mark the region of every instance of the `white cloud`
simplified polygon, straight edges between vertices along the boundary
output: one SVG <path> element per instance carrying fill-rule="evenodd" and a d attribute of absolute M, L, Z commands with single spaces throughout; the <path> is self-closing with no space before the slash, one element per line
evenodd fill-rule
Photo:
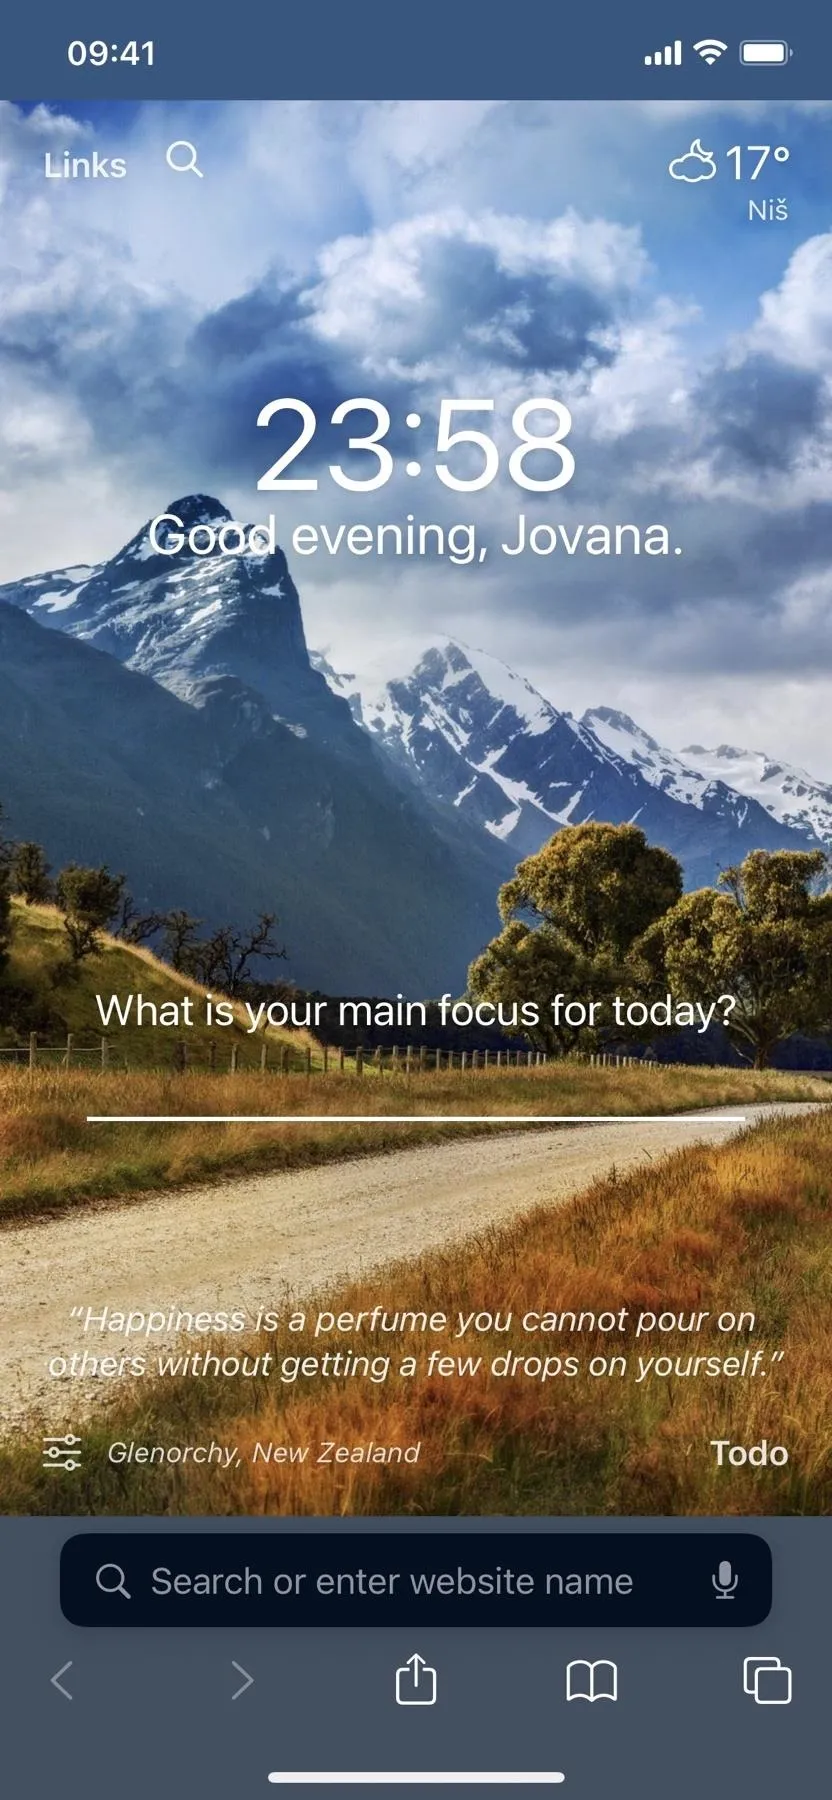
<path fill-rule="evenodd" d="M 261 470 L 269 459 L 252 423 L 264 400 L 318 380 L 322 414 L 327 395 L 390 391 L 429 412 L 441 393 L 478 392 L 496 397 L 495 436 L 506 432 L 511 407 L 543 379 L 574 408 L 577 480 L 549 503 L 547 516 L 646 519 L 667 514 L 686 551 L 678 565 L 633 569 L 559 559 L 473 572 L 442 567 L 297 566 L 312 637 L 352 661 L 368 644 L 422 646 L 425 632 L 456 631 L 526 670 L 550 669 L 553 698 L 568 681 L 587 703 L 625 704 L 658 732 L 689 695 L 687 735 L 707 740 L 711 693 L 736 694 L 763 743 L 778 659 L 795 658 L 782 732 L 770 745 L 813 767 L 806 694 L 820 691 L 829 662 L 827 589 L 815 573 L 825 521 L 805 508 L 828 506 L 832 483 L 827 380 L 832 346 L 832 237 L 771 237 L 765 276 L 729 263 L 749 326 L 727 342 L 719 308 L 729 249 L 704 225 L 685 233 L 666 162 L 690 140 L 684 109 L 503 104 L 297 104 L 151 107 L 103 130 L 46 112 L 0 107 L 0 458 L 5 454 L 0 579 L 112 553 L 150 513 L 190 487 L 219 492 L 242 516 L 253 517 L 252 437 Z M 129 157 L 130 177 L 119 185 L 43 183 L 42 150 L 85 140 Z M 449 495 L 427 476 L 419 488 L 423 516 L 484 518 L 499 533 L 524 499 L 504 481 L 476 501 Z M 401 473 L 370 504 L 336 492 L 324 476 L 309 517 L 401 519 L 417 492 Z M 163 148 L 173 137 L 194 138 L 205 181 L 168 171 Z M 736 108 L 696 108 L 704 142 L 727 143 Z M 789 108 L 787 116 L 807 126 L 811 109 Z M 283 501 L 281 527 L 296 516 Z"/>
<path fill-rule="evenodd" d="M 832 376 L 832 232 L 811 237 L 794 252 L 779 286 L 761 297 L 759 319 L 749 335 L 749 344 L 766 350 L 777 359 Z"/>

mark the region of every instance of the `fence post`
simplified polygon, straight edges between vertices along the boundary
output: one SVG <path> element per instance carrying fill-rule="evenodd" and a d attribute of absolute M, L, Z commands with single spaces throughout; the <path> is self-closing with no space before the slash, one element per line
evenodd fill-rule
<path fill-rule="evenodd" d="M 217 1049 L 216 1040 L 212 1038 L 209 1042 L 209 1069 L 212 1073 L 216 1071 L 217 1057 Z"/>
<path fill-rule="evenodd" d="M 359 1076 L 363 1076 L 363 1071 L 364 1055 L 363 1046 L 359 1045 L 355 1051 L 355 1073 Z"/>
<path fill-rule="evenodd" d="M 230 1054 L 230 1072 L 233 1074 L 237 1072 L 238 1067 L 239 1049 L 237 1043 L 232 1043 Z"/>
<path fill-rule="evenodd" d="M 377 1045 L 373 1054 L 372 1060 L 378 1072 L 382 1073 L 382 1052 L 381 1045 Z"/>
<path fill-rule="evenodd" d="M 425 1071 L 426 1065 L 427 1052 L 426 1048 L 423 1044 L 419 1050 L 419 1069 L 421 1074 Z"/>
<path fill-rule="evenodd" d="M 475 1072 L 479 1067 L 479 1054 L 476 1049 L 472 1051 L 471 1060 L 471 1067 Z"/>
<path fill-rule="evenodd" d="M 409 1077 L 412 1071 L 412 1061 L 413 1053 L 412 1046 L 408 1045 L 406 1049 L 405 1058 L 405 1074 Z"/>
<path fill-rule="evenodd" d="M 339 1045 L 338 1064 L 339 1073 L 343 1074 L 345 1067 L 345 1054 L 344 1045 Z"/>
<path fill-rule="evenodd" d="M 467 1052 L 463 1050 L 461 1053 L 461 1064 L 460 1062 L 461 1072 L 465 1072 L 467 1065 Z"/>
<path fill-rule="evenodd" d="M 394 1074 L 398 1072 L 399 1058 L 399 1045 L 393 1045 L 391 1053 L 391 1072 Z"/>
<path fill-rule="evenodd" d="M 489 1050 L 485 1049 L 483 1053 L 483 1065 L 484 1069 L 488 1069 L 489 1065 Z"/>
<path fill-rule="evenodd" d="M 308 1078 L 312 1073 L 312 1052 L 310 1047 L 307 1046 L 305 1060 L 305 1072 Z"/>
<path fill-rule="evenodd" d="M 174 1068 L 179 1072 L 185 1072 L 187 1055 L 185 1040 L 176 1040 L 174 1046 Z"/>
<path fill-rule="evenodd" d="M 73 1045 L 73 1034 L 68 1032 L 66 1040 L 66 1045 L 64 1061 L 64 1065 L 68 1070 L 71 1065 L 71 1057 Z"/>
<path fill-rule="evenodd" d="M 107 1070 L 109 1063 L 109 1043 L 106 1037 L 102 1035 L 100 1047 L 100 1065 L 102 1069 Z"/>
<path fill-rule="evenodd" d="M 261 1072 L 266 1072 L 268 1067 L 268 1044 L 265 1038 L 261 1044 L 260 1061 L 260 1068 Z"/>
<path fill-rule="evenodd" d="M 454 1053 L 452 1049 L 449 1049 L 448 1054 L 448 1060 L 447 1064 L 448 1070 L 452 1071 L 454 1067 Z"/>
<path fill-rule="evenodd" d="M 329 1064 L 329 1047 L 324 1043 L 323 1050 L 323 1073 L 327 1075 Z"/>
<path fill-rule="evenodd" d="M 434 1053 L 434 1069 L 437 1074 L 441 1071 L 441 1049 L 437 1048 Z"/>
<path fill-rule="evenodd" d="M 281 1076 L 288 1076 L 290 1063 L 290 1055 L 289 1046 L 284 1044 L 281 1050 L 280 1069 Z"/>
<path fill-rule="evenodd" d="M 30 1070 L 34 1070 L 36 1065 L 37 1043 L 37 1035 L 34 1031 L 29 1033 L 29 1046 L 28 1065 Z"/>

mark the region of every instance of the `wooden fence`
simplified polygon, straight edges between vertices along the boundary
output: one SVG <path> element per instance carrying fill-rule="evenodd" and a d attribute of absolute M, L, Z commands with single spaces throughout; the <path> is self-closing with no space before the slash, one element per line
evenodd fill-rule
<path fill-rule="evenodd" d="M 371 1050 L 359 1045 L 350 1049 L 323 1046 L 315 1053 L 310 1047 L 296 1048 L 263 1038 L 242 1050 L 237 1040 L 228 1045 L 220 1039 L 211 1039 L 204 1050 L 180 1038 L 169 1043 L 166 1056 L 154 1064 L 134 1066 L 230 1073 L 245 1069 L 284 1075 L 337 1072 L 363 1075 L 365 1071 L 406 1076 L 453 1070 L 465 1073 L 492 1070 L 527 1069 L 546 1065 L 550 1058 L 540 1050 L 442 1050 L 410 1045 Z M 0 1049 L 0 1067 L 71 1069 L 123 1071 L 131 1066 L 119 1048 L 105 1035 L 94 1045 L 77 1045 L 71 1033 L 60 1046 L 41 1044 L 36 1033 L 29 1034 L 28 1044 Z M 652 1059 L 606 1053 L 572 1055 L 571 1059 L 592 1065 L 620 1067 L 643 1063 L 653 1066 Z"/>

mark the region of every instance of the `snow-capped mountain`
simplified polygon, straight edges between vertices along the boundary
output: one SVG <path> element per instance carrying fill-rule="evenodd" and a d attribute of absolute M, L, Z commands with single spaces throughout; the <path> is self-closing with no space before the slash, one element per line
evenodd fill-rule
<path fill-rule="evenodd" d="M 253 903 L 277 912 L 290 952 L 287 975 L 331 992 L 430 992 L 463 986 L 468 963 L 494 932 L 496 892 L 511 863 L 500 847 L 403 778 L 308 659 L 298 595 L 281 550 L 231 555 L 159 552 L 146 524 L 114 558 L 97 566 L 75 566 L 0 587 L 0 795 L 14 833 L 39 838 L 55 865 L 81 855 L 125 870 L 132 892 L 157 910 L 184 905 L 212 924 L 249 917 Z M 168 507 L 188 528 L 228 522 L 228 510 L 210 496 L 191 495 Z M 149 835 L 148 813 L 165 825 Z"/>
<path fill-rule="evenodd" d="M 749 751 L 724 744 L 711 751 L 698 744 L 686 747 L 681 754 L 704 777 L 724 781 L 739 793 L 756 801 L 775 819 L 794 830 L 815 838 L 825 848 L 832 849 L 832 786 L 813 777 L 799 767 L 775 760 L 762 751 Z"/>
<path fill-rule="evenodd" d="M 309 662 L 298 595 L 282 550 L 251 550 L 239 555 L 196 554 L 185 547 L 173 556 L 153 547 L 149 521 L 114 558 L 104 564 L 49 572 L 0 589 L 0 599 L 22 606 L 40 623 L 60 629 L 154 679 L 191 704 L 201 704 L 205 691 L 215 692 L 217 681 L 230 676 L 264 697 L 276 719 L 302 734 L 311 728 L 319 735 L 351 736 L 345 710 L 334 703 L 331 690 Z M 165 511 L 181 520 L 185 534 L 196 526 L 221 527 L 232 521 L 228 509 L 214 497 L 196 493 L 172 502 Z M 157 542 L 164 542 L 174 528 L 166 525 L 155 533 Z"/>
<path fill-rule="evenodd" d="M 703 884 L 753 848 L 801 847 L 832 835 L 832 792 L 799 772 L 733 751 L 670 753 L 624 715 L 599 708 L 577 721 L 493 656 L 447 640 L 430 648 L 410 675 L 373 693 L 307 650 L 297 591 L 280 548 L 232 555 L 163 554 L 146 524 L 109 562 L 63 568 L 0 587 L 0 797 L 15 835 L 39 839 L 56 865 L 75 856 L 124 869 L 137 900 L 155 910 L 184 905 L 210 924 L 250 916 L 254 907 L 277 911 L 289 948 L 288 976 L 331 992 L 435 992 L 462 987 L 467 965 L 496 929 L 496 891 L 520 857 L 536 850 L 558 827 L 591 819 L 634 822 L 680 858 L 689 885 Z M 220 501 L 198 493 L 170 505 L 186 529 L 230 522 Z"/>
<path fill-rule="evenodd" d="M 355 676 L 339 676 L 320 658 L 317 665 L 385 752 L 421 786 L 507 846 L 515 857 L 532 853 L 560 826 L 592 819 L 637 822 L 652 840 L 672 850 L 682 861 L 689 885 L 714 880 L 720 869 L 755 848 L 806 847 L 807 830 L 775 816 L 752 795 L 738 792 L 726 780 L 702 771 L 662 747 L 625 715 L 601 707 L 578 720 L 555 707 L 526 680 L 490 654 L 447 640 L 428 649 L 408 678 L 389 682 L 379 693 L 362 692 Z"/>
<path fill-rule="evenodd" d="M 756 830 L 760 828 L 755 796 L 739 791 L 717 769 L 712 773 L 703 771 L 683 760 L 684 752 L 680 755 L 662 746 L 626 714 L 605 707 L 584 712 L 582 723 L 609 749 L 637 770 L 649 784 L 684 804 L 694 806 L 706 815 L 728 820 L 742 833 L 750 818 Z"/>

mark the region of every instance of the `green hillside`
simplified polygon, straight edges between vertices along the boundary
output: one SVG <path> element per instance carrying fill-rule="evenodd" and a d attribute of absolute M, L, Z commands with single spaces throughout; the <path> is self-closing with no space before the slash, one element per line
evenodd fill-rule
<path fill-rule="evenodd" d="M 240 1067 L 254 1067 L 259 1061 L 264 1033 L 248 1035 L 244 1026 L 249 1022 L 243 1006 L 235 1006 L 235 1024 L 213 1028 L 205 1023 L 206 989 L 193 979 L 176 972 L 149 951 L 101 933 L 102 951 L 71 965 L 62 915 L 56 907 L 12 901 L 13 936 L 9 961 L 0 975 L 0 1049 L 27 1043 L 29 1031 L 36 1031 L 40 1058 L 48 1048 L 64 1053 L 68 1034 L 72 1037 L 72 1057 L 80 1064 L 90 1060 L 90 1053 L 99 1050 L 104 1031 L 95 995 L 100 995 L 105 1006 L 113 994 L 123 1004 L 132 992 L 158 1008 L 191 997 L 193 1025 L 172 1024 L 120 1025 L 114 1013 L 106 1033 L 112 1067 L 149 1068 L 171 1066 L 177 1053 L 177 1043 L 185 1042 L 189 1061 L 208 1069 L 213 1040 L 217 1069 L 228 1069 L 233 1044 L 237 1047 Z M 319 1049 L 311 1034 L 268 1029 L 265 1034 L 275 1066 L 282 1046 L 291 1047 L 293 1067 L 304 1061 L 307 1047 Z"/>

